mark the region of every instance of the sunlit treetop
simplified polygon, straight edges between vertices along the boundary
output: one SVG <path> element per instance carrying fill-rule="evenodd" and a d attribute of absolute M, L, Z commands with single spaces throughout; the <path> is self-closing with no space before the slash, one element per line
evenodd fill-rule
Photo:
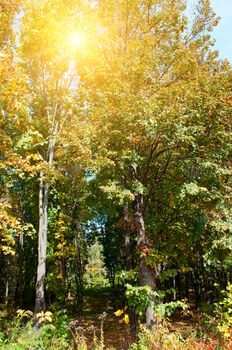
<path fill-rule="evenodd" d="M 71 47 L 75 49 L 79 49 L 79 48 L 83 47 L 83 46 L 85 42 L 85 37 L 82 33 L 78 32 L 71 32 L 68 38 L 68 43 L 70 46 Z"/>

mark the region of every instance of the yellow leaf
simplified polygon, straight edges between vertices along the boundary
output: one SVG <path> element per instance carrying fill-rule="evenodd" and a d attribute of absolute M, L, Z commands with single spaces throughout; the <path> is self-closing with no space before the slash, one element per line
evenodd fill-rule
<path fill-rule="evenodd" d="M 125 324 L 129 324 L 129 315 L 127 314 L 125 314 L 123 320 L 125 323 Z"/>
<path fill-rule="evenodd" d="M 118 317 L 122 315 L 124 311 L 119 309 L 119 311 L 118 309 L 115 313 L 114 311 L 115 316 L 117 316 Z"/>

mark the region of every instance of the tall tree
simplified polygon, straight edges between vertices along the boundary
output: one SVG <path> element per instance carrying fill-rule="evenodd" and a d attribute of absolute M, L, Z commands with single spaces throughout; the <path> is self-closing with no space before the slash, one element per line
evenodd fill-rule
<path fill-rule="evenodd" d="M 61 34 L 61 24 L 66 25 L 69 21 L 71 15 L 68 6 L 59 1 L 48 1 L 44 0 L 40 2 L 34 1 L 28 1 L 25 5 L 21 28 L 21 54 L 28 77 L 28 83 L 32 96 L 30 103 L 31 122 L 29 127 L 40 135 L 42 140 L 37 148 L 44 162 L 44 167 L 40 173 L 39 182 L 39 216 L 38 239 L 38 261 L 36 291 L 35 313 L 37 313 L 45 308 L 45 298 L 44 294 L 45 284 L 47 245 L 48 217 L 48 203 L 50 184 L 54 178 L 54 164 L 55 148 L 58 136 L 60 137 L 66 122 L 72 114 L 72 101 L 75 96 L 78 83 L 76 76 L 72 68 L 72 64 L 69 47 L 65 43 L 66 37 Z M 40 44 L 37 46 L 33 45 L 36 41 Z"/>
<path fill-rule="evenodd" d="M 208 0 L 199 1 L 193 22 L 189 22 L 185 14 L 185 1 L 175 0 L 169 2 L 160 0 L 154 2 L 146 1 L 98 1 L 92 11 L 92 21 L 86 31 L 95 30 L 85 49 L 76 56 L 78 72 L 85 83 L 89 114 L 98 136 L 95 143 L 95 149 L 100 160 L 106 159 L 100 170 L 107 174 L 101 187 L 112 198 L 121 197 L 123 202 L 128 197 L 133 198 L 130 208 L 134 221 L 137 238 L 137 247 L 140 254 L 140 284 L 149 286 L 153 291 L 156 287 L 156 282 L 159 269 L 158 263 L 151 264 L 153 250 L 156 246 L 156 232 L 148 232 L 146 228 L 149 211 L 155 199 L 164 202 L 160 188 L 168 176 L 175 176 L 172 170 L 190 162 L 188 157 L 194 158 L 198 153 L 199 159 L 203 160 L 207 150 L 213 158 L 212 145 L 223 131 L 223 146 L 227 139 L 229 131 L 225 124 L 229 107 L 228 100 L 231 93 L 230 83 L 228 79 L 229 67 L 227 63 L 218 61 L 216 52 L 211 50 L 212 41 L 209 33 L 218 20 L 211 8 Z M 146 313 L 147 324 L 149 328 L 154 322 L 152 302 Z M 215 126 L 220 124 L 220 128 L 210 128 L 211 137 L 205 138 L 211 124 Z M 215 86 L 219 87 L 220 94 L 216 95 Z M 155 214 L 159 216 L 159 206 Z M 223 165 L 228 158 L 223 159 Z"/>

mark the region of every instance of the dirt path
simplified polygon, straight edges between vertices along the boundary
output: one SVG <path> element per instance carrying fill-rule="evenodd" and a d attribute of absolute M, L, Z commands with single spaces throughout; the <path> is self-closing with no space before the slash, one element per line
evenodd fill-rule
<path fill-rule="evenodd" d="M 84 306 L 83 315 L 76 321 L 75 328 L 85 337 L 87 342 L 90 347 L 94 343 L 94 339 L 97 339 L 99 341 L 104 340 L 104 343 L 107 349 L 111 347 L 120 350 L 128 350 L 130 343 L 129 326 L 125 324 L 122 320 L 114 315 L 114 313 L 118 308 L 118 302 L 113 295 L 109 292 L 102 291 L 98 293 L 96 292 L 86 294 L 84 301 Z"/>

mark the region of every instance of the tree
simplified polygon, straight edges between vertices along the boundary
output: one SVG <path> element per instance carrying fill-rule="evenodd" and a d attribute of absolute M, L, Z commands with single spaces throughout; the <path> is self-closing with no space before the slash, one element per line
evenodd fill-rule
<path fill-rule="evenodd" d="M 65 6 L 62 2 L 56 1 L 49 2 L 45 0 L 39 3 L 32 1 L 27 2 L 24 9 L 24 14 L 21 27 L 21 55 L 25 69 L 27 73 L 28 85 L 32 98 L 30 102 L 30 106 L 31 122 L 28 128 L 39 135 L 41 140 L 37 147 L 39 153 L 44 165 L 40 172 L 39 183 L 39 217 L 38 240 L 38 262 L 36 292 L 35 313 L 45 309 L 45 300 L 44 291 L 46 268 L 47 244 L 48 218 L 48 202 L 50 186 L 55 177 L 54 159 L 55 153 L 55 147 L 63 131 L 65 124 L 70 118 L 72 114 L 72 102 L 76 94 L 77 85 L 76 76 L 72 68 L 70 53 L 64 43 L 65 37 L 60 36 L 60 28 L 61 22 L 66 25 L 71 17 L 69 10 L 69 5 Z M 40 42 L 39 46 L 35 47 L 33 42 Z M 54 10 L 56 14 L 54 18 Z"/>
<path fill-rule="evenodd" d="M 107 274 L 105 266 L 102 251 L 103 253 L 103 248 L 101 244 L 97 241 L 94 241 L 96 242 L 89 247 L 88 258 L 88 263 L 87 263 L 84 275 L 84 279 L 85 285 L 88 288 L 100 288 L 105 287 L 108 283 L 108 281 L 106 277 Z"/>
<path fill-rule="evenodd" d="M 157 227 L 155 223 L 151 232 L 146 231 L 149 224 L 150 212 L 154 213 L 154 202 L 157 203 L 155 215 L 159 217 L 159 205 L 167 205 L 167 190 L 164 185 L 172 182 L 177 177 L 178 169 L 192 173 L 191 166 L 197 156 L 199 167 L 204 167 L 206 156 L 223 168 L 228 160 L 228 154 L 218 162 L 212 146 L 219 139 L 225 147 L 229 133 L 225 121 L 228 117 L 229 100 L 231 92 L 228 63 L 217 60 L 217 53 L 211 50 L 212 41 L 209 33 L 216 24 L 218 20 L 211 8 L 209 1 L 199 1 L 192 25 L 185 16 L 185 2 L 180 0 L 166 1 L 135 1 L 101 2 L 96 5 L 89 30 L 95 27 L 92 40 L 82 54 L 77 57 L 78 72 L 85 83 L 84 88 L 88 97 L 89 114 L 97 136 L 95 144 L 96 153 L 100 160 L 105 159 L 105 163 L 100 167 L 105 176 L 101 189 L 112 198 L 121 198 L 123 203 L 132 198 L 130 209 L 137 237 L 137 248 L 140 253 L 140 284 L 155 289 L 160 268 L 158 262 L 150 262 L 157 243 Z M 146 313 L 147 323 L 149 327 L 154 323 L 152 302 Z M 183 178 L 189 175 L 185 174 L 178 179 L 183 182 Z M 193 180 L 200 184 L 196 175 Z"/>
<path fill-rule="evenodd" d="M 18 245 L 23 246 L 23 234 L 27 231 L 33 231 L 32 227 L 24 219 L 22 214 L 23 210 L 20 200 L 15 194 L 22 178 L 34 172 L 35 168 L 30 159 L 18 152 L 17 147 L 21 132 L 27 122 L 28 113 L 27 110 L 28 92 L 26 87 L 25 76 L 18 62 L 15 39 L 16 34 L 13 28 L 13 24 L 19 9 L 20 1 L 15 0 L 10 2 L 6 1 L 1 1 L 0 8 L 0 17 L 1 21 L 0 32 L 0 96 L 0 106 L 1 110 L 0 117 L 0 145 L 1 149 L 0 160 L 0 181 L 1 185 L 0 196 L 0 215 L 1 219 L 0 236 L 1 243 L 0 250 L 3 254 L 1 257 L 1 265 L 6 266 L 3 276 L 5 286 L 8 291 L 6 295 L 12 292 L 13 286 L 17 284 L 16 282 L 9 284 L 9 277 L 12 272 L 17 274 L 15 263 L 18 257 Z M 9 270 L 9 265 L 13 266 Z"/>
<path fill-rule="evenodd" d="M 1 296 L 7 304 L 10 295 L 15 295 L 23 306 L 31 306 L 34 301 L 35 273 L 37 268 L 35 313 L 45 309 L 45 283 L 47 302 L 64 304 L 76 292 L 81 306 L 86 242 L 98 238 L 104 249 L 97 243 L 92 253 L 94 262 L 90 258 L 85 278 L 87 284 L 98 278 L 104 284 L 106 269 L 113 285 L 116 273 L 121 272 L 125 282 L 133 284 L 131 291 L 146 291 L 146 323 L 149 328 L 155 322 L 153 307 L 161 293 L 168 300 L 171 296 L 157 290 L 175 290 L 173 299 L 187 297 L 189 288 L 194 288 L 197 304 L 205 297 L 212 301 L 218 293 L 215 281 L 223 287 L 231 277 L 231 121 L 231 69 L 228 62 L 219 60 L 212 48 L 211 30 L 218 21 L 207 0 L 199 1 L 192 22 L 186 17 L 184 0 L 145 0 L 93 1 L 29 0 L 24 2 L 20 15 L 15 16 L 19 8 L 17 1 L 10 1 L 9 12 L 5 12 L 7 1 L 2 1 L 0 7 L 1 24 L 0 87 L 0 236 Z M 37 258 L 37 242 L 34 230 L 38 230 L 38 263 Z M 134 310 L 129 308 L 130 317 L 135 319 Z M 212 294 L 206 297 L 206 289 Z M 92 273 L 97 265 L 96 276 Z"/>

